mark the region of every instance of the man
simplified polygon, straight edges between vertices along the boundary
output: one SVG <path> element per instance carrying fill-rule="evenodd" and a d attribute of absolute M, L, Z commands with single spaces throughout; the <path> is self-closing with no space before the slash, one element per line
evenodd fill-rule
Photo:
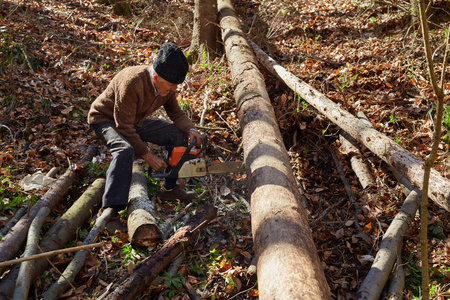
<path fill-rule="evenodd" d="M 88 116 L 88 122 L 92 131 L 100 138 L 112 154 L 112 160 L 106 175 L 106 184 L 102 202 L 102 208 L 112 207 L 116 212 L 127 207 L 128 195 L 131 182 L 133 161 L 135 156 L 144 159 L 153 170 L 159 170 L 167 167 L 165 161 L 149 152 L 146 142 L 166 147 L 169 151 L 175 146 L 186 146 L 189 140 L 196 139 L 196 146 L 201 146 L 201 137 L 188 117 L 180 108 L 176 98 L 177 86 L 183 82 L 189 69 L 188 63 L 181 49 L 171 43 L 165 43 L 160 51 L 152 66 L 135 66 L 125 68 L 116 75 L 102 94 L 92 103 Z M 196 197 L 196 192 L 186 192 L 177 185 L 177 179 L 167 179 L 158 195 L 161 200 L 191 200 Z M 167 114 L 173 123 L 157 119 L 145 119 L 162 106 L 166 109 Z"/>

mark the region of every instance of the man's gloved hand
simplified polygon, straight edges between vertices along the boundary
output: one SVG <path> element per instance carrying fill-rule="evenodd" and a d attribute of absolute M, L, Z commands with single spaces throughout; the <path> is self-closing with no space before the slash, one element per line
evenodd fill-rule
<path fill-rule="evenodd" d="M 195 137 L 196 141 L 195 145 L 196 147 L 200 147 L 202 146 L 201 135 L 193 128 L 188 131 L 189 140 L 192 141 L 193 141 Z"/>
<path fill-rule="evenodd" d="M 167 168 L 167 165 L 165 161 L 161 158 L 153 155 L 149 153 L 148 153 L 141 157 L 149 164 L 149 165 L 154 171 L 159 170 Z"/>

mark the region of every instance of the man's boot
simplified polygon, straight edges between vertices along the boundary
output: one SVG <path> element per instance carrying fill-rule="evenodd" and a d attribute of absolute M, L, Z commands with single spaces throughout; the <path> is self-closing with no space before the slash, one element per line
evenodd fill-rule
<path fill-rule="evenodd" d="M 174 201 L 178 199 L 178 200 L 183 201 L 191 201 L 198 196 L 196 192 L 192 191 L 186 191 L 181 188 L 178 185 L 172 189 L 168 190 L 163 187 L 161 189 L 157 196 L 161 201 Z"/>

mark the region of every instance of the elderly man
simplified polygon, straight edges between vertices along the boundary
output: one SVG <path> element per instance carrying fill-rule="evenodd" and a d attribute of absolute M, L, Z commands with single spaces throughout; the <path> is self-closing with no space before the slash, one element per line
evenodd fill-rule
<path fill-rule="evenodd" d="M 159 52 L 157 57 L 152 66 L 138 66 L 128 67 L 119 72 L 112 80 L 103 93 L 93 102 L 88 115 L 88 122 L 92 131 L 100 138 L 112 154 L 112 159 L 106 177 L 106 185 L 102 203 L 103 208 L 112 207 L 117 212 L 127 207 L 128 195 L 131 182 L 133 161 L 135 157 L 140 157 L 146 161 L 153 170 L 159 170 L 167 167 L 165 161 L 149 152 L 146 142 L 164 146 L 169 150 L 177 146 L 186 146 L 189 140 L 196 138 L 196 146 L 201 146 L 201 137 L 194 127 L 193 123 L 181 109 L 176 98 L 177 86 L 183 82 L 189 69 L 189 65 L 181 49 L 171 43 L 165 43 Z M 177 185 L 177 179 L 166 179 L 158 195 L 159 199 L 168 201 L 177 199 L 187 201 L 195 198 L 196 192 L 186 192 Z M 173 123 L 163 120 L 146 118 L 162 106 Z"/>

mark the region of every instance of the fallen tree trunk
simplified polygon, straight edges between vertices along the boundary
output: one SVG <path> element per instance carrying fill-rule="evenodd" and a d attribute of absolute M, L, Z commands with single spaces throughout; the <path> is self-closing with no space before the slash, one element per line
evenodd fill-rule
<path fill-rule="evenodd" d="M 227 57 L 231 70 L 235 90 L 234 94 L 237 105 L 237 111 L 241 126 L 252 218 L 252 231 L 257 259 L 257 270 L 259 299 L 331 299 L 330 291 L 313 240 L 306 213 L 301 202 L 301 195 L 291 169 L 290 162 L 265 85 L 263 77 L 259 71 L 257 62 L 241 28 L 241 26 L 230 0 L 218 0 L 218 6 L 222 35 Z"/>
<path fill-rule="evenodd" d="M 207 204 L 183 227 L 178 230 L 172 237 L 165 242 L 161 249 L 138 265 L 130 277 L 125 280 L 123 284 L 115 289 L 111 294 L 107 296 L 108 300 L 123 300 L 127 299 L 131 300 L 136 299 L 145 290 L 158 274 L 162 272 L 180 253 L 195 241 L 198 234 L 217 214 L 217 210 L 212 205 Z"/>
<path fill-rule="evenodd" d="M 424 173 L 424 163 L 408 151 L 403 148 L 394 141 L 387 137 L 341 108 L 321 93 L 296 77 L 278 64 L 258 47 L 257 45 L 249 41 L 262 65 L 281 80 L 297 94 L 330 120 L 353 137 L 357 141 L 365 146 L 389 165 L 394 168 L 420 190 L 422 189 Z M 439 172 L 433 169 L 430 176 L 429 197 L 437 204 L 446 210 L 450 212 L 450 181 L 439 174 Z"/>
<path fill-rule="evenodd" d="M 52 209 L 57 205 L 72 186 L 78 177 L 78 167 L 83 165 L 87 161 L 91 160 L 94 156 L 97 150 L 96 146 L 92 143 L 89 147 L 84 157 L 75 164 L 70 166 L 67 170 L 37 202 L 30 210 L 28 214 L 24 215 L 11 229 L 8 233 L 0 242 L 0 262 L 9 260 L 15 257 L 16 254 L 23 245 L 27 237 L 27 232 L 32 221 L 42 207 L 47 207 Z M 6 270 L 4 268 L 0 268 L 0 275 Z"/>
<path fill-rule="evenodd" d="M 92 207 L 101 203 L 101 199 L 104 191 L 105 179 L 97 179 L 83 194 L 61 217 L 50 229 L 41 241 L 40 246 L 43 252 L 49 252 L 56 249 L 60 249 L 64 248 L 66 243 L 73 237 L 77 229 L 91 216 Z M 14 293 L 14 287 L 18 272 L 14 270 L 18 267 L 16 266 L 5 276 L 0 283 L 0 296 L 9 297 Z M 47 258 L 39 258 L 34 263 L 34 269 L 31 275 L 32 280 L 35 279 L 45 271 L 48 266 Z"/>
<path fill-rule="evenodd" d="M 132 180 L 129 193 L 127 226 L 131 244 L 135 248 L 146 248 L 157 245 L 162 239 L 162 233 L 157 225 L 154 217 L 155 211 L 155 204 L 154 200 L 149 199 L 147 184 L 147 180 L 143 173 L 144 173 L 143 167 L 138 163 L 133 163 L 133 169 Z"/>

